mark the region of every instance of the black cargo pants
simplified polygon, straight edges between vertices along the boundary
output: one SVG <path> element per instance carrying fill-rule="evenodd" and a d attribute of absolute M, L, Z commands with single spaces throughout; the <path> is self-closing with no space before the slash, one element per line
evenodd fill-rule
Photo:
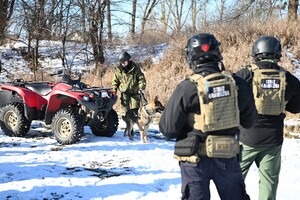
<path fill-rule="evenodd" d="M 235 157 L 230 159 L 220 158 L 212 158 L 201 156 L 200 158 L 200 162 L 196 164 L 185 162 L 180 162 L 182 185 L 181 191 L 182 193 L 182 200 L 210 200 L 210 192 L 209 185 L 211 179 L 215 183 L 217 190 L 221 200 L 248 200 L 250 199 L 246 192 L 244 182 L 239 163 Z"/>

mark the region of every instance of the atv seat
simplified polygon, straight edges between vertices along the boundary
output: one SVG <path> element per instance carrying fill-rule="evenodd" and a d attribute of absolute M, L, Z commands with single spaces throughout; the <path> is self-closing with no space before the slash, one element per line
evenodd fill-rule
<path fill-rule="evenodd" d="M 28 83 L 30 84 L 26 84 L 26 88 L 27 88 L 43 96 L 45 96 L 51 92 L 52 88 L 53 87 L 46 84 L 34 83 Z"/>

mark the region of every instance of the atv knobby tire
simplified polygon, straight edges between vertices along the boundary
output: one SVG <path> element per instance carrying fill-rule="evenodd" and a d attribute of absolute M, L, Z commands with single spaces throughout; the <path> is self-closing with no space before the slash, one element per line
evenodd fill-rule
<path fill-rule="evenodd" d="M 111 137 L 114 135 L 118 128 L 119 122 L 118 116 L 115 110 L 112 109 L 108 114 L 107 118 L 102 122 L 100 121 L 94 121 L 90 126 L 91 130 L 94 135 L 99 136 Z"/>
<path fill-rule="evenodd" d="M 59 111 L 58 111 L 53 118 L 51 125 L 54 136 L 59 143 L 64 145 L 71 144 L 78 142 L 83 134 L 84 130 L 84 126 L 80 119 L 80 118 L 76 112 L 70 109 L 63 109 Z"/>
<path fill-rule="evenodd" d="M 0 117 L 0 125 L 5 135 L 15 137 L 23 137 L 30 129 L 31 125 L 31 121 L 30 121 L 25 117 L 24 112 L 24 108 L 23 104 L 19 103 L 11 103 L 13 104 L 8 104 L 1 108 Z"/>

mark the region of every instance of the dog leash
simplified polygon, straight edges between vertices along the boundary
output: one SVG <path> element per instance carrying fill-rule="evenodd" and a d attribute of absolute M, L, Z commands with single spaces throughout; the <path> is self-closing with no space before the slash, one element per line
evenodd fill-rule
<path fill-rule="evenodd" d="M 147 105 L 148 103 L 147 99 L 146 99 L 142 90 L 137 91 L 139 92 L 140 98 L 141 96 L 143 106 Z"/>

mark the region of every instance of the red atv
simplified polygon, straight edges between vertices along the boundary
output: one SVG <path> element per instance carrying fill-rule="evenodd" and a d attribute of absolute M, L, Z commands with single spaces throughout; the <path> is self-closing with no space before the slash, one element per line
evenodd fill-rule
<path fill-rule="evenodd" d="M 67 74 L 63 73 L 63 81 L 59 83 L 55 84 L 51 82 L 29 82 L 19 79 L 0 85 L 0 125 L 5 135 L 9 136 L 22 137 L 29 131 L 33 120 L 43 120 L 47 126 L 51 123 L 52 131 L 57 141 L 61 144 L 72 144 L 78 142 L 83 134 L 85 125 L 90 126 L 92 133 L 97 136 L 106 136 L 110 137 L 114 135 L 117 130 L 119 123 L 117 114 L 113 107 L 117 100 L 117 96 L 111 92 L 111 88 L 97 87 L 90 87 L 80 81 L 80 77 L 76 80 L 72 80 Z M 57 74 L 62 74 L 62 70 Z"/>

